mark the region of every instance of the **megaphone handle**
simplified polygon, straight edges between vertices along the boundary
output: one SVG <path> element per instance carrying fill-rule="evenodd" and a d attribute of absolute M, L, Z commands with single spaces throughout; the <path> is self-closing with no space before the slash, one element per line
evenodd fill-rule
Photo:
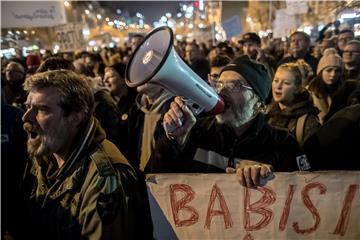
<path fill-rule="evenodd" d="M 200 106 L 190 99 L 182 97 L 182 101 L 187 105 L 194 114 L 196 116 L 200 114 L 205 108 Z"/>
<path fill-rule="evenodd" d="M 195 116 L 199 115 L 205 108 L 200 106 L 190 99 L 182 97 L 181 98 L 183 102 L 184 102 L 186 106 L 188 106 L 190 110 L 191 110 L 194 115 Z M 173 139 L 172 134 L 177 128 L 171 125 L 166 125 L 168 126 L 163 126 L 166 134 L 169 139 Z M 180 125 L 182 125 L 185 120 L 186 119 L 182 118 L 178 120 L 181 121 Z"/>

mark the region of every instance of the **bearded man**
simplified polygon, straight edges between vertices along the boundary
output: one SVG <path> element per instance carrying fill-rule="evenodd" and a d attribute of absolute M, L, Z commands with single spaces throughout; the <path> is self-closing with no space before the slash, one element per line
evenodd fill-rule
<path fill-rule="evenodd" d="M 222 69 L 219 80 L 215 88 L 226 104 L 225 111 L 215 116 L 196 119 L 193 114 L 180 98 L 176 97 L 169 110 L 164 116 L 163 124 L 168 134 L 158 141 L 150 162 L 165 172 L 173 171 L 178 172 L 236 172 L 240 183 L 245 186 L 252 187 L 259 185 L 259 176 L 266 177 L 272 168 L 276 171 L 283 171 L 306 170 L 310 169 L 305 157 L 301 155 L 296 140 L 287 131 L 274 128 L 267 123 L 262 112 L 265 100 L 270 92 L 271 82 L 264 66 L 257 62 L 250 60 L 248 56 L 242 56 L 234 60 Z"/>
<path fill-rule="evenodd" d="M 30 158 L 25 175 L 24 183 L 27 184 L 27 207 L 29 219 L 26 224 L 29 239 L 138 239 L 143 237 L 139 231 L 135 231 L 135 221 L 139 226 L 138 211 L 142 211 L 138 205 L 137 178 L 135 172 L 126 159 L 113 143 L 107 140 L 105 133 L 97 120 L 93 116 L 94 98 L 91 90 L 84 79 L 72 71 L 64 70 L 55 70 L 33 75 L 26 80 L 24 87 L 28 94 L 26 105 L 27 110 L 23 116 L 24 128 L 28 135 L 27 148 Z"/>

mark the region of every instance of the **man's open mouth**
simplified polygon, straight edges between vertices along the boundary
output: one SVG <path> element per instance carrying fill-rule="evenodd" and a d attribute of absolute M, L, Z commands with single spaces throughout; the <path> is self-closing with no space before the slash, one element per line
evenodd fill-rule
<path fill-rule="evenodd" d="M 26 132 L 27 132 L 29 137 L 31 140 L 35 140 L 39 135 L 37 131 L 35 131 L 34 127 L 29 123 L 24 123 L 23 127 Z"/>
<path fill-rule="evenodd" d="M 230 106 L 230 102 L 229 98 L 225 95 L 220 95 L 224 102 L 225 103 L 224 110 L 228 109 Z"/>
<path fill-rule="evenodd" d="M 38 133 L 33 131 L 30 131 L 29 134 L 31 139 L 36 139 L 38 135 Z"/>

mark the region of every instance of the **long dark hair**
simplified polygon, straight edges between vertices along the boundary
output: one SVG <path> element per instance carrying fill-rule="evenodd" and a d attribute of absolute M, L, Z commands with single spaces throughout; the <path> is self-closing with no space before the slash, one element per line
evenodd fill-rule
<path fill-rule="evenodd" d="M 342 75 L 339 76 L 339 80 L 335 83 L 329 86 L 323 81 L 322 75 L 323 69 L 320 73 L 311 80 L 308 86 L 309 91 L 313 92 L 317 98 L 326 98 L 329 94 L 332 98 L 335 93 L 341 86 L 343 83 L 342 79 Z"/>

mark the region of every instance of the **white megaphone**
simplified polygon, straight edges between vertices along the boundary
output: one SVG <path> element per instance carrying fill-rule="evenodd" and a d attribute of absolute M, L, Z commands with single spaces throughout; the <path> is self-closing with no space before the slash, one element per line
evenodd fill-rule
<path fill-rule="evenodd" d="M 224 109 L 225 105 L 223 101 L 211 86 L 210 86 L 186 65 L 178 55 L 173 46 L 173 34 L 172 29 L 166 26 L 162 26 L 150 32 L 136 49 L 129 60 L 126 68 L 125 77 L 126 84 L 130 87 L 136 87 L 147 82 L 160 85 L 176 95 L 181 96 L 185 99 L 186 104 L 191 108 L 195 115 L 203 111 L 209 112 L 213 114 L 221 113 Z"/>

